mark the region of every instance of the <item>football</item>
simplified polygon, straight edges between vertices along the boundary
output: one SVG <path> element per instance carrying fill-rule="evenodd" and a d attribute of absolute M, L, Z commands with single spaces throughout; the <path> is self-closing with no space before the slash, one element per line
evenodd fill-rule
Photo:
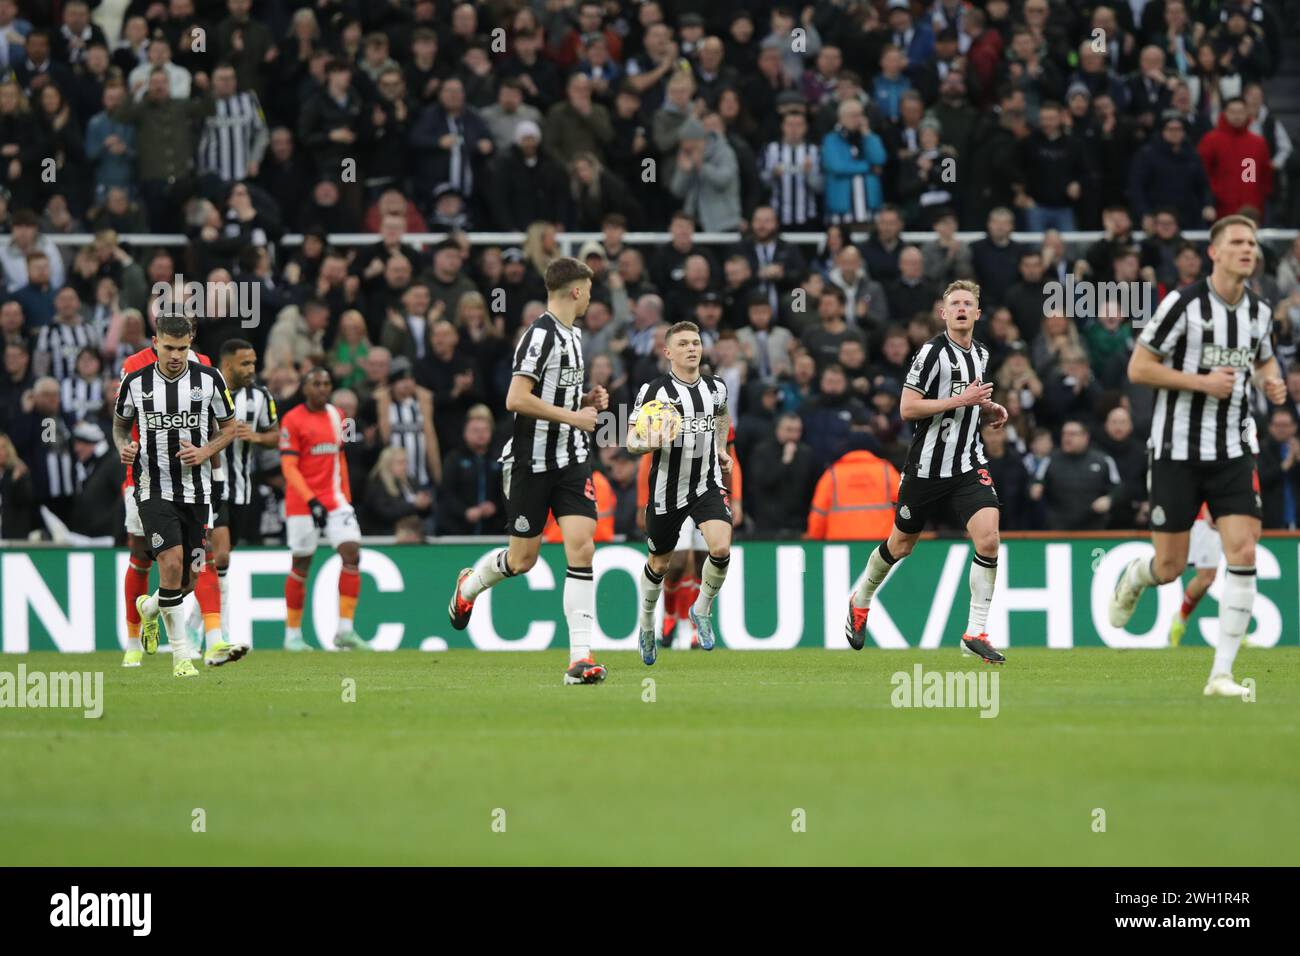
<path fill-rule="evenodd" d="M 673 405 L 656 399 L 643 404 L 633 424 L 637 434 L 643 441 L 648 440 L 652 426 L 658 422 L 667 440 L 671 441 L 676 438 L 682 422 L 681 415 Z"/>

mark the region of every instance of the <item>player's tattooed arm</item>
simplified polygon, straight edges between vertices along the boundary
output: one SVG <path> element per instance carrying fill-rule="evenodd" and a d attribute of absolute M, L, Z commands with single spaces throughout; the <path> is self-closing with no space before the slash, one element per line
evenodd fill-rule
<path fill-rule="evenodd" d="M 114 417 L 112 433 L 114 443 L 120 454 L 120 459 L 123 464 L 129 465 L 133 463 L 138 451 L 138 443 L 131 438 L 132 421 L 116 415 Z"/>
<path fill-rule="evenodd" d="M 730 475 L 733 463 L 731 457 L 727 450 L 731 424 L 729 413 L 724 413 L 715 417 L 715 442 L 719 463 L 724 476 Z"/>

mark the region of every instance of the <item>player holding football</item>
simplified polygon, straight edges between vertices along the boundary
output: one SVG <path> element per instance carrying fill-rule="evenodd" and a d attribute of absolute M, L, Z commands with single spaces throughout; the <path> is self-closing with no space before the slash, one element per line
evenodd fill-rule
<path fill-rule="evenodd" d="M 640 582 L 639 642 L 644 664 L 654 665 L 657 653 L 653 619 L 666 573 L 685 520 L 692 519 L 705 541 L 709 553 L 700 572 L 700 593 L 688 612 L 699 638 L 701 648 L 707 651 L 714 647 L 711 607 L 726 577 L 729 564 L 733 516 L 724 482 L 733 467 L 727 448 L 730 423 L 725 382 L 699 370 L 704 348 L 697 324 L 685 320 L 670 327 L 663 350 L 670 363 L 670 372 L 642 385 L 633 407 L 627 447 L 632 454 L 653 453 L 648 485 L 650 500 L 645 513 L 648 557 Z M 644 437 L 638 432 L 637 423 L 643 412 L 651 417 Z"/>
<path fill-rule="evenodd" d="M 544 280 L 548 295 L 547 310 L 532 323 L 517 344 L 506 405 L 514 415 L 513 432 L 501 455 L 510 539 L 508 547 L 490 551 L 459 575 L 447 610 L 452 626 L 461 631 L 469 625 L 475 599 L 484 591 L 530 569 L 537 563 L 548 513 L 553 513 L 561 529 L 568 566 L 563 599 L 570 640 L 570 663 L 563 678 L 565 685 L 594 684 L 605 680 L 608 669 L 593 660 L 590 648 L 595 616 L 595 588 L 592 568 L 597 515 L 589 433 L 596 429 L 598 412 L 608 407 L 608 393 L 600 385 L 583 394 L 585 374 L 581 330 L 574 327 L 576 319 L 584 315 L 589 305 L 593 273 L 583 262 L 562 256 L 547 267 Z"/>
<path fill-rule="evenodd" d="M 664 613 L 659 647 L 671 647 L 680 622 L 689 618 L 689 612 L 700 594 L 699 574 L 708 558 L 708 545 L 694 521 L 688 517 L 683 523 L 663 581 Z M 743 523 L 742 502 L 743 482 L 741 468 L 735 452 L 735 426 L 733 422 L 727 440 L 727 452 L 733 461 L 724 490 L 728 495 L 733 514 L 733 527 Z M 641 458 L 637 476 L 637 528 L 645 533 L 651 487 L 650 478 L 653 455 L 646 455 Z M 698 634 L 693 634 L 690 641 L 690 648 L 700 647 Z"/>
<path fill-rule="evenodd" d="M 1255 462 L 1258 449 L 1255 423 L 1249 409 L 1251 379 L 1273 405 L 1285 402 L 1287 393 L 1271 343 L 1272 309 L 1246 283 L 1255 270 L 1260 253 L 1254 221 L 1238 214 L 1219 219 L 1211 228 L 1208 254 L 1213 264 L 1210 276 L 1168 295 L 1143 330 L 1128 366 L 1129 381 L 1157 390 L 1149 442 L 1149 481 L 1154 559 L 1133 559 L 1119 578 L 1110 603 L 1109 617 L 1112 627 L 1125 627 L 1145 589 L 1178 579 L 1188 560 L 1190 529 L 1204 501 L 1217 526 L 1228 563 L 1220 607 L 1220 633 L 1204 695 L 1245 698 L 1250 692 L 1233 678 L 1232 667 L 1251 620 L 1256 589 L 1256 546 L 1261 534 L 1262 505 Z"/>
<path fill-rule="evenodd" d="M 327 401 L 332 393 L 332 378 L 328 370 L 319 366 L 308 371 L 301 384 L 305 403 L 294 408 L 281 418 L 279 444 L 285 491 L 287 541 L 292 553 L 292 567 L 285 584 L 286 613 L 285 650 L 302 651 L 313 649 L 303 638 L 301 624 L 305 599 L 305 585 L 322 531 L 343 562 L 339 577 L 339 621 L 333 645 L 339 649 L 371 649 L 354 631 L 355 611 L 359 593 L 360 529 L 350 498 L 348 467 L 344 456 L 343 417 L 339 409 Z"/>
<path fill-rule="evenodd" d="M 991 643 L 985 629 L 996 577 L 999 542 L 999 505 L 979 435 L 981 409 L 992 415 L 991 427 L 998 428 L 1007 422 L 1007 409 L 991 401 L 992 385 L 983 382 L 990 354 L 985 347 L 972 339 L 974 326 L 979 317 L 979 286 L 963 279 L 949 285 L 942 296 L 945 330 L 920 348 L 904 382 L 900 412 L 903 419 L 917 423 L 900 482 L 895 524 L 888 539 L 871 554 L 862 585 L 851 595 L 845 637 L 856 651 L 865 645 L 870 601 L 894 564 L 911 553 L 929 516 L 951 506 L 966 527 L 976 553 L 968 576 L 971 597 L 963 647 L 990 663 L 1005 663 L 1005 658 Z"/>
<path fill-rule="evenodd" d="M 149 576 L 154 561 L 149 539 L 145 536 L 140 516 L 133 469 L 127 467 L 122 486 L 129 558 L 123 581 L 127 630 L 127 643 L 121 667 L 127 668 L 140 667 L 145 653 L 153 655 L 158 649 L 159 627 L 157 617 L 143 621 L 138 605 L 149 593 Z M 206 560 L 192 591 L 186 592 L 186 598 L 197 603 L 199 612 L 207 620 L 218 619 L 222 614 L 220 582 L 212 565 Z M 225 639 L 209 644 L 204 659 L 213 667 L 239 659 L 247 648 L 226 644 Z M 150 345 L 124 360 L 121 376 L 123 382 L 132 373 L 157 362 L 158 354 L 154 346 Z M 212 461 L 212 479 L 218 489 L 222 480 L 221 455 Z M 212 363 L 207 356 L 190 349 L 187 359 L 209 367 Z M 131 440 L 139 442 L 138 421 L 131 422 Z"/>

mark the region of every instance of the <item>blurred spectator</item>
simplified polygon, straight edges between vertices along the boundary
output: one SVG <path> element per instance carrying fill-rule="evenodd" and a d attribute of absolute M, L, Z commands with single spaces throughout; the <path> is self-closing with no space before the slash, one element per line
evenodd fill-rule
<path fill-rule="evenodd" d="M 516 124 L 514 142 L 508 149 L 500 151 L 491 168 L 492 179 L 497 184 L 488 197 L 493 222 L 501 229 L 523 231 L 532 223 L 541 220 L 559 222 L 568 219 L 569 180 L 562 165 L 549 153 L 542 150 L 542 134 L 537 124 L 529 119 Z"/>
<path fill-rule="evenodd" d="M 1028 503 L 1030 476 L 1016 451 L 1009 443 L 1009 436 L 1005 428 L 994 428 L 984 423 L 980 429 L 980 439 L 983 444 L 987 471 L 993 481 L 1001 507 L 999 525 L 1001 529 L 1010 531 L 1027 530 L 1031 525 Z"/>
<path fill-rule="evenodd" d="M 81 420 L 72 430 L 72 452 L 75 460 L 74 471 L 76 499 L 67 522 L 69 531 L 90 537 L 114 537 L 121 525 L 121 509 L 105 507 L 105 503 L 117 499 L 123 477 L 123 469 L 116 449 L 106 439 L 101 426 Z"/>
<path fill-rule="evenodd" d="M 737 330 L 737 337 L 740 343 L 741 353 L 750 364 L 759 378 L 766 380 L 776 376 L 788 374 L 792 371 L 790 354 L 796 342 L 789 330 L 772 324 L 773 312 L 768 299 L 760 290 L 754 290 L 749 301 L 747 326 Z"/>
<path fill-rule="evenodd" d="M 31 470 L 34 503 L 48 507 L 59 518 L 66 521 L 71 512 L 76 490 L 71 449 L 71 422 L 61 407 L 60 385 L 53 377 L 42 377 L 37 379 L 31 390 L 23 395 L 19 414 L 12 419 L 10 434 L 19 457 Z"/>
<path fill-rule="evenodd" d="M 1072 419 L 1061 428 L 1061 448 L 1053 452 L 1038 468 L 1029 492 L 1034 501 L 1043 500 L 1047 503 L 1049 529 L 1056 531 L 1080 531 L 1099 530 L 1105 527 L 1113 505 L 1113 497 L 1119 490 L 1120 476 L 1112 458 L 1089 446 L 1089 428 L 1082 422 Z"/>
<path fill-rule="evenodd" d="M 409 475 L 408 452 L 403 446 L 398 445 L 385 448 L 381 453 L 365 485 L 365 495 L 362 510 L 365 532 L 369 534 L 395 534 L 398 521 L 411 516 L 423 518 L 433 510 L 433 495 L 428 489 L 417 489 Z"/>
<path fill-rule="evenodd" d="M 25 540 L 32 529 L 33 496 L 30 472 L 19 456 L 13 443 L 7 435 L 0 431 L 0 540 Z"/>
<path fill-rule="evenodd" d="M 818 470 L 826 467 L 841 454 L 850 435 L 855 431 L 864 430 L 870 419 L 866 406 L 849 392 L 847 378 L 843 369 L 835 363 L 826 367 L 821 373 L 819 393 L 800 407 L 799 412 L 804 424 L 804 433 L 812 450 L 814 463 Z"/>
<path fill-rule="evenodd" d="M 435 433 L 433 395 L 428 389 L 416 384 L 409 362 L 399 359 L 393 362 L 388 388 L 375 390 L 376 418 L 383 444 L 405 448 L 407 474 L 414 488 L 427 490 L 441 481 L 442 459 L 438 437 Z"/>
<path fill-rule="evenodd" d="M 1103 432 L 1096 437 L 1096 448 L 1114 460 L 1120 479 L 1120 487 L 1113 493 L 1110 528 L 1131 529 L 1146 525 L 1149 508 L 1146 489 L 1147 473 L 1147 454 L 1146 443 L 1134 433 L 1132 419 L 1127 407 L 1115 406 L 1105 416 Z"/>
<path fill-rule="evenodd" d="M 754 449 L 745 473 L 749 476 L 751 509 L 757 533 L 771 535 L 801 534 L 807 529 L 809 504 L 816 477 L 812 448 L 803 443 L 803 421 L 797 414 L 789 412 L 781 415 L 776 422 L 774 432 Z"/>
<path fill-rule="evenodd" d="M 821 223 L 821 194 L 824 182 L 820 149 L 816 143 L 809 141 L 808 119 L 801 102 L 799 108 L 782 110 L 780 140 L 767 143 L 762 155 L 761 173 L 764 184 L 771 190 L 771 204 L 778 214 L 780 227 L 784 229 L 801 229 L 814 228 Z M 836 48 L 823 48 L 823 56 L 829 51 Z"/>
<path fill-rule="evenodd" d="M 835 265 L 827 275 L 827 280 L 844 293 L 846 315 L 853 325 L 865 331 L 879 329 L 889 322 L 891 313 L 887 295 L 883 285 L 868 274 L 864 267 L 861 252 L 854 245 L 846 245 L 835 258 Z"/>
<path fill-rule="evenodd" d="M 490 131 L 498 157 L 508 151 L 518 143 L 518 129 L 524 122 L 531 122 L 540 131 L 543 117 L 538 109 L 524 102 L 522 82 L 513 78 L 505 78 L 498 84 L 496 103 L 479 111 L 480 115 Z"/>
<path fill-rule="evenodd" d="M 573 73 L 566 85 L 566 101 L 552 106 L 546 115 L 544 136 L 547 150 L 562 166 L 568 164 L 578 153 L 591 153 L 601 158 L 614 136 L 609 113 L 605 106 L 593 101 L 591 80 L 583 73 Z"/>
<path fill-rule="evenodd" d="M 866 337 L 861 329 L 846 324 L 844 312 L 845 298 L 843 293 L 838 287 L 832 286 L 823 290 L 817 302 L 819 325 L 809 328 L 802 337 L 801 342 L 812 356 L 821 370 L 838 360 L 841 343 L 849 339 L 856 340 L 866 348 Z"/>
<path fill-rule="evenodd" d="M 1091 427 L 1102 395 L 1102 389 L 1092 376 L 1087 352 L 1077 347 L 1066 347 L 1061 350 L 1059 357 L 1059 370 L 1047 378 L 1038 417 L 1044 424 L 1058 428 L 1068 420 L 1076 419 L 1085 422 Z"/>
<path fill-rule="evenodd" d="M 897 501 L 900 475 L 894 466 L 867 449 L 868 442 L 878 448 L 869 436 L 858 434 L 849 439 L 849 449 L 822 474 L 815 488 L 807 523 L 807 537 L 812 540 L 873 540 L 888 536 L 894 520 L 893 503 Z"/>
<path fill-rule="evenodd" d="M 1289 409 L 1274 408 L 1269 415 L 1267 441 L 1262 441 L 1258 464 L 1258 475 L 1263 507 L 1263 528 L 1295 530 L 1300 506 L 1300 471 L 1295 466 L 1300 457 L 1300 442 L 1297 438 L 1297 425 L 1295 416 Z"/>
<path fill-rule="evenodd" d="M 1006 293 L 1015 280 L 1018 270 L 1021 247 L 1011 239 L 1014 223 L 1014 217 L 1011 211 L 1003 206 L 992 210 L 988 215 L 985 237 L 971 244 L 971 256 L 977 280 L 980 286 L 982 308 L 987 310 L 1006 301 Z"/>
<path fill-rule="evenodd" d="M 688 119 L 679 132 L 679 143 L 670 181 L 671 191 L 682 201 L 685 211 L 696 219 L 703 230 L 709 232 L 732 231 L 740 225 L 741 215 L 739 173 L 735 152 L 718 131 L 709 132 L 698 120 Z"/>
<path fill-rule="evenodd" d="M 1237 212 L 1245 205 L 1261 211 L 1266 210 L 1273 188 L 1273 174 L 1272 159 L 1267 142 L 1249 129 L 1249 115 L 1245 102 L 1238 97 L 1225 103 L 1216 128 L 1203 137 L 1198 148 L 1215 201 L 1216 213 L 1219 218 Z M 1247 168 L 1253 170 L 1253 176 L 1243 175 Z"/>
<path fill-rule="evenodd" d="M 825 177 L 825 209 L 828 221 L 852 224 L 869 222 L 884 201 L 880 174 L 887 158 L 882 140 L 870 128 L 861 104 L 854 99 L 839 103 L 837 125 L 822 141 L 821 154 Z"/>

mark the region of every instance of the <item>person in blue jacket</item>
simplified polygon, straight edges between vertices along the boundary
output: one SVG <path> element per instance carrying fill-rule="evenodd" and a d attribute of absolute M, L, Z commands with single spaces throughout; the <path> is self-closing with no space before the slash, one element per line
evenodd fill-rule
<path fill-rule="evenodd" d="M 822 163 L 825 176 L 825 209 L 829 222 L 868 223 L 883 203 L 883 190 L 880 173 L 888 158 L 881 138 L 870 130 L 862 105 L 857 100 L 846 100 L 839 105 L 837 126 L 824 138 L 822 146 Z"/>

